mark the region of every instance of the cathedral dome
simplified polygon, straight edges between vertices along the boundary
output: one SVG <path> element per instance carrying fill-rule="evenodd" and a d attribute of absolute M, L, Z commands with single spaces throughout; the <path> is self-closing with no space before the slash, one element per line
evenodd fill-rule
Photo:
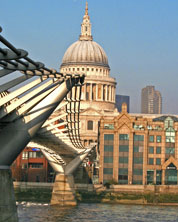
<path fill-rule="evenodd" d="M 87 65 L 102 66 L 107 67 L 109 68 L 107 55 L 106 54 L 102 47 L 97 43 L 91 40 L 85 41 L 87 40 L 81 40 L 74 42 L 66 51 L 63 57 L 62 64 L 61 66 L 72 65 L 83 65 L 83 64 Z"/>

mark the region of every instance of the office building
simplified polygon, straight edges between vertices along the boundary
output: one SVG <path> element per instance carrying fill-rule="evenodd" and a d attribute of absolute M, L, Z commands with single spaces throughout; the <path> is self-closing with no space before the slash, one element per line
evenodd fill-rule
<path fill-rule="evenodd" d="M 100 159 L 99 182 L 104 184 L 109 181 L 114 180 L 117 184 L 138 185 L 145 185 L 149 184 L 162 185 L 174 185 L 178 184 L 178 116 L 174 115 L 142 114 L 127 114 L 127 104 L 122 104 L 122 112 L 118 115 L 114 117 L 105 116 L 101 119 L 100 130 Z"/>
<path fill-rule="evenodd" d="M 142 89 L 141 96 L 141 113 L 154 114 L 161 114 L 162 112 L 162 100 L 161 93 L 159 91 L 155 90 L 155 87 L 153 86 L 146 86 L 146 87 Z"/>

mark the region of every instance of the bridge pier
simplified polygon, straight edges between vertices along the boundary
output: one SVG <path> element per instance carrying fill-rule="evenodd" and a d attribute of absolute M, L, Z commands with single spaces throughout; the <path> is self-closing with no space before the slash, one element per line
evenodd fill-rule
<path fill-rule="evenodd" d="M 9 167 L 4 166 L 0 168 L 0 222 L 18 222 L 17 210 L 15 198 L 14 193 L 13 183 L 12 178 L 11 171 Z"/>
<path fill-rule="evenodd" d="M 51 205 L 69 206 L 76 206 L 77 204 L 77 202 L 75 198 L 75 187 L 73 175 L 57 174 L 55 180 L 53 188 L 52 196 L 51 201 Z"/>

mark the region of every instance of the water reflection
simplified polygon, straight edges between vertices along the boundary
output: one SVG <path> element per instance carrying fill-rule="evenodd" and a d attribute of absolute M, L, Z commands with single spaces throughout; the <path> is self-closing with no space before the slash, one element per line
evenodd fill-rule
<path fill-rule="evenodd" d="M 131 205 L 127 205 L 95 204 L 80 204 L 76 207 L 69 208 L 59 207 L 52 207 L 48 204 L 41 204 L 24 202 L 18 204 L 18 208 L 19 222 L 63 222 L 91 222 L 95 221 L 100 222 L 106 222 L 110 221 L 115 222 L 115 221 L 120 222 L 154 222 L 152 221 L 159 222 L 178 222 L 178 207 L 166 206 L 153 206 Z"/>

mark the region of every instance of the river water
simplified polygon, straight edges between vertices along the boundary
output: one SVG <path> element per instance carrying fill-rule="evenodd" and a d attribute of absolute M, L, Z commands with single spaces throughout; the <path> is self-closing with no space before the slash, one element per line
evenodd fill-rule
<path fill-rule="evenodd" d="M 80 204 L 76 207 L 70 208 L 52 207 L 48 204 L 31 203 L 27 202 L 18 203 L 18 210 L 19 222 L 106 222 L 110 221 L 115 222 L 115 221 L 120 222 L 178 222 L 178 207 L 170 206 L 161 206 L 139 205 L 131 205 L 109 204 L 94 204 L 96 203 L 88 204 L 83 204 L 85 203 Z"/>

